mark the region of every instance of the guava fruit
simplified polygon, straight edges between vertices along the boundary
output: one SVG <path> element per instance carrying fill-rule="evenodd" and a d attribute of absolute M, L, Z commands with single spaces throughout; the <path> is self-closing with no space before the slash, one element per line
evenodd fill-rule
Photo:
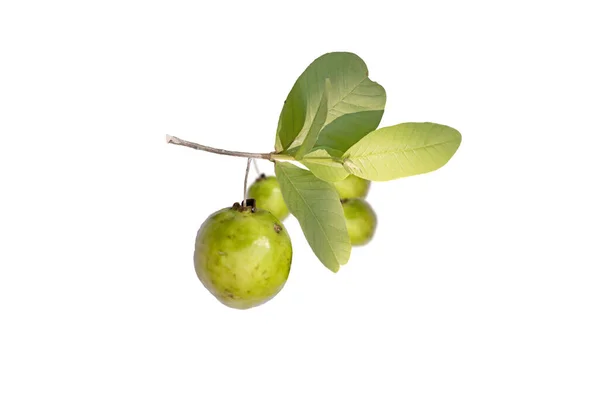
<path fill-rule="evenodd" d="M 246 309 L 260 305 L 272 299 L 283 287 L 287 280 L 290 271 L 292 256 L 292 248 L 290 238 L 283 224 L 268 211 L 256 208 L 251 200 L 247 200 L 245 206 L 241 206 L 237 203 L 232 207 L 219 210 L 208 217 L 198 231 L 195 242 L 194 263 L 196 274 L 204 286 L 221 302 L 227 306 L 238 309 Z"/>
<path fill-rule="evenodd" d="M 289 215 L 289 211 L 284 201 L 279 184 L 275 176 L 268 176 L 261 174 L 250 187 L 248 191 L 248 197 L 253 198 L 256 202 L 257 208 L 266 210 L 272 213 L 277 218 L 282 221 Z"/>
<path fill-rule="evenodd" d="M 333 183 L 341 199 L 360 198 L 365 198 L 369 190 L 371 181 L 352 175 L 350 175 L 343 180 Z"/>
<path fill-rule="evenodd" d="M 367 244 L 372 238 L 375 232 L 377 221 L 376 215 L 372 208 L 365 200 L 358 198 L 354 198 L 352 199 L 342 200 L 342 204 L 347 228 L 351 243 L 354 246 L 359 246 Z"/>

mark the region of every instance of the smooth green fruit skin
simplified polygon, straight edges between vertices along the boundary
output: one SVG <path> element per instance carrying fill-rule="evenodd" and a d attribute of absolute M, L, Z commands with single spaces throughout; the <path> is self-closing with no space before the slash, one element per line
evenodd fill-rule
<path fill-rule="evenodd" d="M 365 200 L 356 198 L 342 202 L 348 232 L 352 246 L 359 246 L 367 244 L 373 238 L 377 223 L 377 218 L 375 213 L 370 205 Z"/>
<path fill-rule="evenodd" d="M 269 177 L 258 179 L 252 184 L 248 192 L 248 197 L 255 199 L 257 207 L 271 212 L 275 217 L 282 221 L 289 215 L 289 211 L 284 201 L 279 184 L 275 176 L 269 176 Z"/>
<path fill-rule="evenodd" d="M 360 198 L 364 198 L 366 197 L 370 187 L 370 181 L 361 178 L 353 175 L 349 175 L 348 177 L 343 180 L 333 183 L 341 199 Z"/>
<path fill-rule="evenodd" d="M 282 223 L 267 211 L 258 209 L 254 213 L 248 210 L 242 211 L 226 208 L 214 213 L 202 224 L 197 234 L 195 245 L 194 260 L 196 274 L 205 287 L 220 301 L 227 306 L 238 309 L 246 309 L 263 304 L 275 296 L 283 287 L 289 275 L 292 257 L 292 248 L 290 238 Z"/>

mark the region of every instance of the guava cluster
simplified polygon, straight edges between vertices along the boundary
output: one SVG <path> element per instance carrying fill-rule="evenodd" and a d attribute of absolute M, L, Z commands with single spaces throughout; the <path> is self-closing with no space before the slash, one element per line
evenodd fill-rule
<path fill-rule="evenodd" d="M 292 247 L 290 237 L 282 222 L 289 214 L 279 185 L 275 177 L 261 174 L 250 187 L 247 194 L 250 199 L 215 212 L 207 218 L 198 231 L 195 242 L 194 263 L 196 273 L 201 282 L 213 296 L 226 306 L 237 309 L 248 309 L 267 302 L 280 292 L 288 279 L 292 258 Z M 370 241 L 374 234 L 377 221 L 374 211 L 364 199 L 369 191 L 370 182 L 351 175 L 344 180 L 334 184 L 341 201 L 351 242 L 355 246 L 364 245 Z"/>

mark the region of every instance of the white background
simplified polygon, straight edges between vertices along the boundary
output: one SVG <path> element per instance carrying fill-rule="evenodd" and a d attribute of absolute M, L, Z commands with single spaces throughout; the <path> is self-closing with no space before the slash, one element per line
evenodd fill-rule
<path fill-rule="evenodd" d="M 0 240 L 0 397 L 5 398 L 592 398 L 600 398 L 600 279 L 598 189 L 599 100 L 598 23 L 592 2 L 350 2 L 327 2 L 37 1 L 12 1 L 0 5 Z M 388 99 L 381 127 L 408 121 L 432 121 L 458 128 L 464 141 L 452 161 L 434 173 L 373 185 L 368 199 L 379 215 L 378 231 L 370 246 L 354 250 L 350 262 L 336 275 L 321 265 L 310 250 L 295 219 L 285 220 L 295 248 L 292 271 L 285 289 L 268 304 L 244 312 L 223 307 L 199 283 L 192 266 L 195 233 L 208 214 L 241 200 L 245 161 L 165 144 L 165 133 L 229 150 L 271 152 L 279 111 L 296 78 L 313 59 L 329 51 L 352 51 L 368 63 L 371 78 L 386 87 Z M 259 166 L 272 174 L 269 162 Z"/>

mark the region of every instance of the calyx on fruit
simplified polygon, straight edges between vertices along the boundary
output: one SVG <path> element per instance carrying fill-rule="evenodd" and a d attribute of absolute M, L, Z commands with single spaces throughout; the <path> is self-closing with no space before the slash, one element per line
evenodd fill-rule
<path fill-rule="evenodd" d="M 271 212 L 275 217 L 282 221 L 289 215 L 289 211 L 286 205 L 278 182 L 275 176 L 266 176 L 265 174 L 261 174 L 250 187 L 248 193 L 248 197 L 255 199 L 257 208 Z"/>
<path fill-rule="evenodd" d="M 292 256 L 292 248 L 290 238 L 283 224 L 269 212 L 255 207 L 253 200 L 246 200 L 243 206 L 237 203 L 231 207 L 219 210 L 208 217 L 198 231 L 195 244 L 194 263 L 196 274 L 204 286 L 222 303 L 235 309 L 245 309 L 260 305 L 272 299 L 283 287 L 287 280 L 290 271 Z"/>
<path fill-rule="evenodd" d="M 350 175 L 343 180 L 333 183 L 341 199 L 360 198 L 365 198 L 369 190 L 371 181 L 352 175 Z"/>
<path fill-rule="evenodd" d="M 371 206 L 364 199 L 356 198 L 351 199 L 342 200 L 342 204 L 347 228 L 351 243 L 354 246 L 359 246 L 367 244 L 373 238 L 377 223 L 377 217 Z"/>

